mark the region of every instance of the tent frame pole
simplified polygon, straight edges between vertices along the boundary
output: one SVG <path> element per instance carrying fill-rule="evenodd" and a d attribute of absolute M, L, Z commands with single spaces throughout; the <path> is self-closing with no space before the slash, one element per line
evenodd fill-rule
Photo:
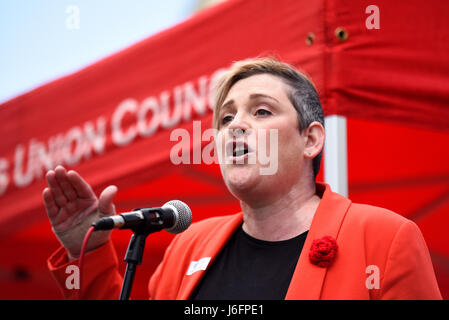
<path fill-rule="evenodd" d="M 325 123 L 326 135 L 324 149 L 324 179 L 327 184 L 329 184 L 332 190 L 333 191 L 342 195 L 348 198 L 347 147 L 347 131 L 346 118 L 343 116 L 335 115 L 325 116 Z"/>

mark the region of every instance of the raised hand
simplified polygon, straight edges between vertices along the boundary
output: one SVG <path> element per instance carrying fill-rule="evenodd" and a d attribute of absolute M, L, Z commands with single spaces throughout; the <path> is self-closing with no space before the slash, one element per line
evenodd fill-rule
<path fill-rule="evenodd" d="M 103 190 L 98 199 L 90 185 L 76 172 L 72 170 L 67 172 L 65 168 L 61 166 L 57 166 L 54 170 L 47 171 L 46 177 L 49 187 L 44 189 L 43 194 L 44 203 L 54 232 L 61 243 L 66 249 L 72 259 L 78 257 L 85 234 L 93 222 L 103 217 L 115 214 L 115 208 L 112 201 L 117 191 L 116 186 L 109 186 Z M 110 231 L 96 231 L 90 239 L 86 251 L 90 251 L 100 246 L 108 241 L 110 236 Z"/>

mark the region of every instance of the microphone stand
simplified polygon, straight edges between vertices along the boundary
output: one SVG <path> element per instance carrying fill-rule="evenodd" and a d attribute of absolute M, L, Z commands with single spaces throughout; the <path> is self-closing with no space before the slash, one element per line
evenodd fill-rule
<path fill-rule="evenodd" d="M 160 220 L 156 220 L 148 219 L 148 225 L 138 227 L 131 229 L 134 232 L 130 240 L 124 260 L 127 262 L 127 265 L 122 286 L 120 295 L 119 300 L 129 300 L 129 298 L 132 287 L 137 266 L 141 264 L 142 262 L 146 239 L 148 235 L 154 232 L 162 230 L 163 226 Z"/>
<path fill-rule="evenodd" d="M 131 290 L 137 266 L 142 263 L 143 254 L 145 245 L 146 238 L 149 233 L 145 233 L 135 232 L 131 237 L 124 261 L 126 261 L 127 265 L 121 291 L 119 300 L 128 300 L 130 295 Z"/>

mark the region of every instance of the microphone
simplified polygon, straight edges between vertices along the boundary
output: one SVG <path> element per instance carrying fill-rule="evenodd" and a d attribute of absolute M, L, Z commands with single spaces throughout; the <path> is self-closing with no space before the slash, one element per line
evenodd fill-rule
<path fill-rule="evenodd" d="M 109 217 L 102 218 L 92 224 L 95 230 L 110 230 L 115 228 L 124 229 L 147 228 L 152 231 L 159 231 L 163 229 L 174 234 L 180 233 L 186 230 L 190 225 L 192 221 L 192 213 L 187 204 L 179 200 L 171 200 L 160 207 L 150 208 L 152 207 L 136 209 L 130 212 L 123 213 Z"/>

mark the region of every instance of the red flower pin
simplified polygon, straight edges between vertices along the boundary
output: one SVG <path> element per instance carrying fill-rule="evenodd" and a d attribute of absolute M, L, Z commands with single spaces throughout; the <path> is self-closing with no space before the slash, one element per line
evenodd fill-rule
<path fill-rule="evenodd" d="M 331 266 L 335 260 L 337 254 L 338 248 L 337 242 L 333 237 L 329 236 L 325 236 L 321 238 L 313 240 L 310 250 L 309 254 L 309 258 L 312 263 L 320 267 L 326 268 Z"/>

